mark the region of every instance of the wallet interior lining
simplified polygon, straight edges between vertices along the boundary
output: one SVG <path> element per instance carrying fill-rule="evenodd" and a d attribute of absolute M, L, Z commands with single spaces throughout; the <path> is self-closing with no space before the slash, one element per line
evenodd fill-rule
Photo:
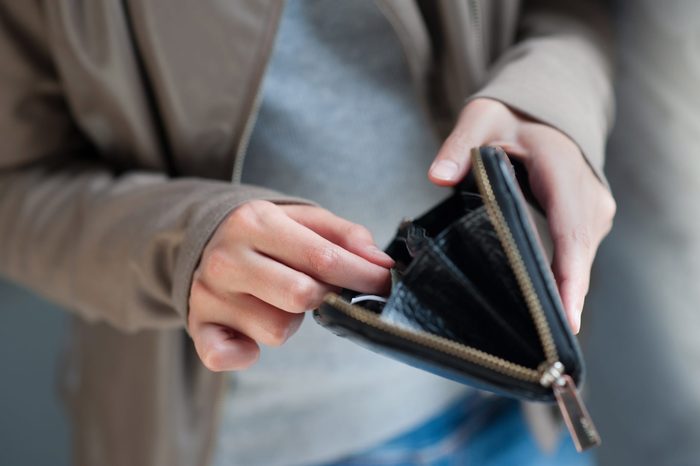
<path fill-rule="evenodd" d="M 445 202 L 443 211 L 432 219 L 421 219 L 420 225 L 427 230 L 428 244 L 413 258 L 407 253 L 405 245 L 393 248 L 397 262 L 403 261 L 403 278 L 394 289 L 386 305 L 361 303 L 357 304 L 382 316 L 383 320 L 402 322 L 406 326 L 446 338 L 524 366 L 535 368 L 545 359 L 537 333 L 506 257 L 500 249 L 500 245 L 478 194 L 466 198 L 454 197 L 457 201 Z M 450 215 L 449 209 L 458 209 L 463 213 L 468 211 L 460 220 L 447 227 L 441 224 L 456 215 Z M 452 258 L 462 258 L 457 263 Z M 398 311 L 404 315 L 395 316 Z"/>

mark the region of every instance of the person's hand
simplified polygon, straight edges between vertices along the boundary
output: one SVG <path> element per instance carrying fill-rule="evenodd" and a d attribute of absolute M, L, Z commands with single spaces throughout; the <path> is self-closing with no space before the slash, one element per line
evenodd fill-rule
<path fill-rule="evenodd" d="M 506 105 L 492 99 L 475 99 L 464 108 L 453 131 L 445 141 L 429 171 L 429 177 L 434 183 L 444 186 L 454 185 L 466 175 L 470 165 L 470 148 L 483 145 L 499 145 L 510 155 L 524 162 L 533 193 L 546 212 L 554 247 L 553 270 L 571 327 L 577 333 L 580 328 L 580 320 L 585 296 L 588 290 L 591 267 L 597 248 L 612 226 L 616 205 L 609 191 L 597 178 L 586 162 L 578 146 L 567 136 L 555 128 L 527 118 L 509 109 Z"/>
<path fill-rule="evenodd" d="M 305 205 L 276 205 L 268 201 L 254 200 L 237 207 L 218 228 L 206 247 L 192 281 L 189 304 L 188 327 L 200 359 L 211 371 L 243 370 L 258 360 L 259 344 L 278 346 L 285 342 L 298 328 L 306 311 L 318 307 L 327 292 L 342 287 L 366 293 L 387 293 L 390 287 L 390 268 L 394 261 L 376 246 L 369 231 L 363 227 L 338 217 L 324 209 Z"/>

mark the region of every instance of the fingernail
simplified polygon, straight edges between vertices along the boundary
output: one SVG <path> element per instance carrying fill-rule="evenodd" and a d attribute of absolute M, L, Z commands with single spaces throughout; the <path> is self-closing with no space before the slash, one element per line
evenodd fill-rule
<path fill-rule="evenodd" d="M 574 310 L 573 321 L 573 330 L 574 334 L 578 334 L 580 330 L 581 326 L 581 317 L 582 311 L 580 310 L 576 310 L 575 312 Z"/>
<path fill-rule="evenodd" d="M 459 167 L 455 161 L 449 160 L 440 160 L 431 167 L 430 172 L 433 177 L 436 178 L 447 181 L 455 180 L 457 176 L 459 171 Z"/>
<path fill-rule="evenodd" d="M 377 257 L 379 258 L 380 257 L 385 260 L 391 262 L 393 265 L 394 261 L 393 258 L 383 251 L 376 246 L 372 245 L 368 247 L 368 250 Z"/>

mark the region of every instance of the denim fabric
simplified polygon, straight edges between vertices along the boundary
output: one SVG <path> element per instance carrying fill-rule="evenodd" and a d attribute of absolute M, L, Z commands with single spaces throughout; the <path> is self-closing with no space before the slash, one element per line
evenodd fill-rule
<path fill-rule="evenodd" d="M 581 454 L 577 453 L 570 439 L 563 430 L 557 450 L 548 455 L 539 450 L 527 428 L 519 403 L 513 400 L 475 394 L 462 400 L 416 429 L 369 450 L 325 466 L 407 466 L 414 465 L 447 466 L 588 466 L 593 464 L 591 453 Z"/>

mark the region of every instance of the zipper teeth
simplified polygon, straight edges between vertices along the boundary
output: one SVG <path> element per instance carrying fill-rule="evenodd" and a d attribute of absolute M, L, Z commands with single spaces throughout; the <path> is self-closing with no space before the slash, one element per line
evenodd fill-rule
<path fill-rule="evenodd" d="M 455 356 L 505 375 L 528 382 L 541 382 L 542 373 L 550 366 L 558 361 L 558 353 L 540 301 L 536 293 L 514 239 L 496 199 L 478 148 L 472 150 L 477 186 L 484 199 L 486 210 L 503 247 L 533 320 L 544 351 L 546 361 L 535 370 L 452 340 L 426 332 L 417 330 L 409 330 L 394 326 L 385 322 L 376 314 L 359 306 L 348 303 L 335 293 L 328 293 L 323 300 L 350 317 L 380 330 L 447 354 Z"/>
<path fill-rule="evenodd" d="M 476 43 L 474 49 L 480 54 L 479 59 L 482 59 L 485 53 L 483 40 L 482 36 L 481 19 L 481 9 L 477 0 L 469 0 L 470 17 L 472 26 L 475 32 L 473 35 Z"/>
<path fill-rule="evenodd" d="M 251 113 L 245 125 L 240 141 L 239 146 L 236 152 L 234 162 L 234 166 L 231 179 L 234 184 L 240 184 L 241 180 L 244 163 L 253 129 L 259 113 L 259 109 L 262 101 L 262 82 L 256 91 L 255 99 L 252 108 Z"/>
<path fill-rule="evenodd" d="M 537 295 L 522 258 L 518 250 L 514 239 L 503 214 L 497 202 L 479 150 L 476 148 L 471 150 L 476 172 L 476 181 L 479 189 L 485 199 L 484 205 L 504 249 L 533 320 L 543 348 L 547 363 L 552 364 L 558 361 L 558 352 L 554 343 L 550 329 L 540 301 Z"/>
<path fill-rule="evenodd" d="M 376 314 L 359 306 L 348 303 L 335 293 L 329 293 L 325 296 L 324 301 L 354 319 L 383 331 L 435 350 L 461 358 L 514 378 L 530 382 L 539 382 L 541 372 L 506 360 L 477 349 L 443 337 L 419 330 L 409 330 L 386 323 Z"/>
<path fill-rule="evenodd" d="M 232 169 L 231 178 L 233 184 L 240 184 L 242 176 L 244 162 L 252 133 L 257 120 L 260 107 L 262 100 L 262 95 L 265 73 L 271 58 L 271 51 L 274 44 L 277 33 L 277 29 L 270 30 L 265 39 L 266 43 L 264 48 L 268 50 L 262 52 L 267 54 L 259 69 L 256 79 L 256 87 L 250 109 L 234 154 L 234 164 Z M 278 26 L 279 19 L 281 16 L 281 12 L 284 7 L 284 3 L 278 2 L 272 14 L 276 15 L 274 26 Z M 268 24 L 268 28 L 273 27 Z"/>

